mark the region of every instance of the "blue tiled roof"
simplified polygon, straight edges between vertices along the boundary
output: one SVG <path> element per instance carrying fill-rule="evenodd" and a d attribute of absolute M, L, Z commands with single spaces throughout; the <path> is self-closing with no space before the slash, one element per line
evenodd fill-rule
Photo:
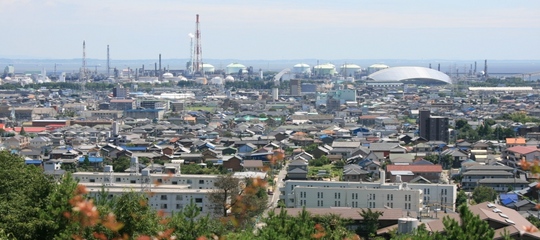
<path fill-rule="evenodd" d="M 40 160 L 25 160 L 25 164 L 28 165 L 41 165 L 42 163 L 42 161 Z"/>
<path fill-rule="evenodd" d="M 129 146 L 120 146 L 126 150 L 131 151 L 145 151 L 148 149 L 145 147 Z"/>
<path fill-rule="evenodd" d="M 103 162 L 103 158 L 101 157 L 90 157 L 88 158 L 91 163 Z M 80 157 L 79 160 L 79 162 L 83 162 L 85 158 L 86 157 Z"/>

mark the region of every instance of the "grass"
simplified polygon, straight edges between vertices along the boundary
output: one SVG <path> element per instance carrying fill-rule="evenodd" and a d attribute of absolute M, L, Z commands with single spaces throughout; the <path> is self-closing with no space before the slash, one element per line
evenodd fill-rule
<path fill-rule="evenodd" d="M 318 173 L 319 170 L 326 170 L 328 174 L 329 177 L 341 177 L 343 173 L 343 168 L 338 168 L 336 167 L 332 164 L 329 164 L 318 167 L 312 166 L 308 166 L 308 177 L 316 177 Z"/>

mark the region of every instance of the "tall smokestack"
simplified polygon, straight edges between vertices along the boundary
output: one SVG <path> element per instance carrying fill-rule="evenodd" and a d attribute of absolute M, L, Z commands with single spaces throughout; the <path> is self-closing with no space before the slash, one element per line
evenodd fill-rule
<path fill-rule="evenodd" d="M 437 70 L 440 71 L 440 64 L 439 62 Z"/>
<path fill-rule="evenodd" d="M 107 76 L 110 76 L 110 58 L 109 45 L 107 45 Z"/>
<path fill-rule="evenodd" d="M 485 60 L 484 71 L 484 75 L 487 79 L 488 75 L 488 70 L 487 59 Z"/>
<path fill-rule="evenodd" d="M 474 67 L 473 74 L 476 75 L 477 69 L 477 63 L 475 60 L 474 65 Z"/>
<path fill-rule="evenodd" d="M 433 68 L 432 67 L 430 62 L 429 65 L 429 69 Z"/>
<path fill-rule="evenodd" d="M 163 79 L 161 79 L 162 77 L 162 67 L 161 62 L 162 64 L 161 59 L 161 54 L 159 54 L 159 74 L 158 79 L 161 80 Z"/>

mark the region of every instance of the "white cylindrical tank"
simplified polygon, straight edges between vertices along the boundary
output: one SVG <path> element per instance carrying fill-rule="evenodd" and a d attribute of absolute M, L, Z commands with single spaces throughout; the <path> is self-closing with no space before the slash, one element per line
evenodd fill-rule
<path fill-rule="evenodd" d="M 59 77 L 58 82 L 66 82 L 66 73 L 64 72 L 62 72 Z"/>
<path fill-rule="evenodd" d="M 293 73 L 298 74 L 306 74 L 311 72 L 311 69 L 309 65 L 308 64 L 300 63 L 293 66 Z"/>
<path fill-rule="evenodd" d="M 342 76 L 347 77 L 354 77 L 357 72 L 361 71 L 361 67 L 359 65 L 353 64 L 345 64 L 341 66 L 340 71 Z"/>
<path fill-rule="evenodd" d="M 414 218 L 404 217 L 406 218 L 399 218 L 398 221 L 398 233 L 404 234 L 413 232 L 418 226 L 418 219 Z"/>
<path fill-rule="evenodd" d="M 279 96 L 279 89 L 275 87 L 273 88 L 272 89 L 272 99 L 274 100 L 278 100 Z"/>
<path fill-rule="evenodd" d="M 371 74 L 378 71 L 389 68 L 389 66 L 384 64 L 374 64 L 368 67 L 368 74 Z"/>
<path fill-rule="evenodd" d="M 204 63 L 202 65 L 203 72 L 206 73 L 213 74 L 215 71 L 215 67 L 213 65 Z"/>
<path fill-rule="evenodd" d="M 219 85 L 223 85 L 224 81 L 221 77 L 217 76 L 215 77 L 214 77 L 210 80 L 210 84 Z"/>
<path fill-rule="evenodd" d="M 242 64 L 236 63 L 232 63 L 228 65 L 227 65 L 225 70 L 226 74 L 237 74 L 241 71 L 244 72 L 248 69 Z"/>
<path fill-rule="evenodd" d="M 401 183 L 402 181 L 401 175 L 396 175 L 396 183 Z"/>
<path fill-rule="evenodd" d="M 314 67 L 314 73 L 317 75 L 334 75 L 336 72 L 335 65 L 334 65 L 330 63 L 328 63 L 324 64 L 318 65 Z"/>
<path fill-rule="evenodd" d="M 137 157 L 131 157 L 131 160 L 129 166 L 135 170 L 135 173 L 139 173 L 139 158 Z"/>
<path fill-rule="evenodd" d="M 384 170 L 380 170 L 380 184 L 385 184 L 385 179 L 386 181 L 385 177 L 386 178 Z"/>
<path fill-rule="evenodd" d="M 113 172 L 113 166 L 111 165 L 105 165 L 104 168 L 104 172 L 108 173 Z"/>

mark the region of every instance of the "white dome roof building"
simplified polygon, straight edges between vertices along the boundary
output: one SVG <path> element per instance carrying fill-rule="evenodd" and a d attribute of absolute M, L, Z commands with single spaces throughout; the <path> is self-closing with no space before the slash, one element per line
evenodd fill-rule
<path fill-rule="evenodd" d="M 310 65 L 302 63 L 300 63 L 293 66 L 293 73 L 298 74 L 307 74 L 311 73 L 311 70 Z"/>
<path fill-rule="evenodd" d="M 345 77 L 354 77 L 356 73 L 361 71 L 362 70 L 360 66 L 355 64 L 345 64 L 341 66 L 340 71 L 341 75 Z"/>
<path fill-rule="evenodd" d="M 228 65 L 227 64 L 225 71 L 226 74 L 238 74 L 240 71 L 241 69 L 242 73 L 243 73 L 247 71 L 247 69 L 245 65 L 237 63 L 232 63 Z"/>
<path fill-rule="evenodd" d="M 374 83 L 392 83 L 415 84 L 433 85 L 448 84 L 452 84 L 451 78 L 446 74 L 442 72 L 432 69 L 423 67 L 394 67 L 382 70 L 381 70 L 371 74 L 368 77 L 368 81 Z"/>
<path fill-rule="evenodd" d="M 369 74 L 385 69 L 389 68 L 389 66 L 384 64 L 374 64 L 368 67 L 368 74 Z"/>
<path fill-rule="evenodd" d="M 324 64 L 318 65 L 314 67 L 314 74 L 319 75 L 335 75 L 336 71 L 335 65 L 334 65 L 330 63 L 328 63 Z"/>

